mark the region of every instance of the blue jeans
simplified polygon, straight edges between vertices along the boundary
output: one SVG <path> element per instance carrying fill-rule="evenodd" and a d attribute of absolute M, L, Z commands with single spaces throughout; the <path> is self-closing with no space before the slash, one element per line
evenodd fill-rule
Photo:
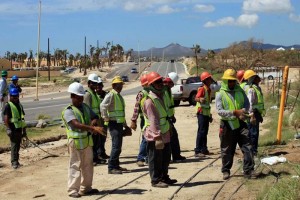
<path fill-rule="evenodd" d="M 109 121 L 108 127 L 112 140 L 112 146 L 111 151 L 110 158 L 108 162 L 108 168 L 109 170 L 114 169 L 118 169 L 120 166 L 119 157 L 121 153 L 122 149 L 123 133 L 123 125 L 122 123 L 118 123 L 115 121 Z"/>
<path fill-rule="evenodd" d="M 143 135 L 142 134 L 142 139 L 139 150 L 139 153 L 137 157 L 137 161 L 140 161 L 147 162 L 148 158 L 147 153 L 147 142 Z M 142 131 L 142 129 L 145 121 L 143 116 L 141 116 L 140 119 L 141 119 L 140 123 L 140 127 Z"/>
<path fill-rule="evenodd" d="M 249 135 L 251 142 L 252 146 L 252 150 L 253 154 L 257 154 L 258 145 L 259 133 L 259 122 L 255 122 L 257 123 L 254 125 L 250 123 L 248 123 Z"/>
<path fill-rule="evenodd" d="M 196 142 L 196 147 L 194 150 L 196 155 L 198 153 L 203 153 L 207 151 L 207 136 L 209 128 L 209 123 L 210 117 L 205 115 L 199 114 L 197 114 L 198 122 L 198 128 Z"/>

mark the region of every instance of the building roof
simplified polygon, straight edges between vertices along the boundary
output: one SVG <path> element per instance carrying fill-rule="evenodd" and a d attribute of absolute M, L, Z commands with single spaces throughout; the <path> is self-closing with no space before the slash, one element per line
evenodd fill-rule
<path fill-rule="evenodd" d="M 0 58 L 0 70 L 7 70 L 11 69 L 11 63 L 8 59 Z"/>

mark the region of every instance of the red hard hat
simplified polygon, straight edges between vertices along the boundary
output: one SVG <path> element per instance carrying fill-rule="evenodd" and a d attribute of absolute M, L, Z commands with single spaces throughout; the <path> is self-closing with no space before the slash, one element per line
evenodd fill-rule
<path fill-rule="evenodd" d="M 172 79 L 168 77 L 164 79 L 163 82 L 166 83 L 173 83 Z"/>
<path fill-rule="evenodd" d="M 237 77 L 239 81 L 239 82 L 243 81 L 243 77 L 245 72 L 244 70 L 239 70 L 237 73 Z"/>
<path fill-rule="evenodd" d="M 200 76 L 201 81 L 203 81 L 208 78 L 213 76 L 208 72 L 202 72 Z"/>
<path fill-rule="evenodd" d="M 144 74 L 140 77 L 140 81 L 142 86 L 146 86 L 148 84 L 147 75 L 148 74 Z"/>
<path fill-rule="evenodd" d="M 147 76 L 148 85 L 150 85 L 154 82 L 160 79 L 162 79 L 162 77 L 156 72 L 150 72 Z"/>

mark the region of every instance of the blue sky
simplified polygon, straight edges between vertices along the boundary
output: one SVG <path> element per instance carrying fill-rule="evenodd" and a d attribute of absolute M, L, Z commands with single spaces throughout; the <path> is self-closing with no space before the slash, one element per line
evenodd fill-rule
<path fill-rule="evenodd" d="M 232 43 L 254 38 L 265 43 L 284 45 L 300 44 L 300 0 L 294 0 L 42 0 L 41 33 L 41 51 L 47 51 L 47 38 L 50 38 L 50 50 L 53 54 L 54 49 L 68 49 L 70 53 L 84 53 L 84 37 L 87 36 L 87 46 L 91 45 L 96 46 L 98 39 L 100 47 L 105 46 L 106 42 L 111 42 L 122 45 L 126 51 L 131 48 L 135 50 L 146 50 L 152 47 L 163 47 L 171 43 L 178 43 L 184 46 L 191 47 L 195 44 L 199 44 L 201 48 L 208 49 L 223 48 L 228 46 Z M 6 51 L 15 52 L 28 52 L 31 48 L 35 53 L 37 50 L 38 16 L 38 0 L 0 0 L 0 56 L 4 56 Z"/>

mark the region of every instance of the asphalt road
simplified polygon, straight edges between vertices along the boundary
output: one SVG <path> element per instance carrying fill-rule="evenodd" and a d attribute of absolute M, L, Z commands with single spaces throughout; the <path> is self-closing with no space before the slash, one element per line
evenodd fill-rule
<path fill-rule="evenodd" d="M 65 92 L 61 92 L 59 93 L 47 94 L 39 96 L 39 101 L 33 101 L 33 97 L 29 98 L 20 99 L 25 111 L 25 117 L 26 121 L 32 121 L 37 120 L 38 115 L 44 115 L 49 116 L 53 119 L 60 118 L 62 109 L 67 106 L 70 102 L 70 97 L 69 93 Z M 170 72 L 176 72 L 179 74 L 184 74 L 185 70 L 182 63 L 158 62 L 160 63 L 154 63 L 149 67 L 147 67 L 149 63 L 140 63 L 140 71 L 148 70 L 146 71 L 156 71 L 161 75 L 165 77 Z M 106 78 L 110 79 L 116 75 L 128 75 L 130 82 L 138 79 L 139 74 L 131 74 L 130 70 L 133 66 L 139 69 L 139 67 L 133 63 L 128 63 L 124 64 L 114 65 L 114 70 L 108 74 Z M 123 90 L 121 95 L 130 95 L 137 94 L 141 90 L 141 86 Z"/>

